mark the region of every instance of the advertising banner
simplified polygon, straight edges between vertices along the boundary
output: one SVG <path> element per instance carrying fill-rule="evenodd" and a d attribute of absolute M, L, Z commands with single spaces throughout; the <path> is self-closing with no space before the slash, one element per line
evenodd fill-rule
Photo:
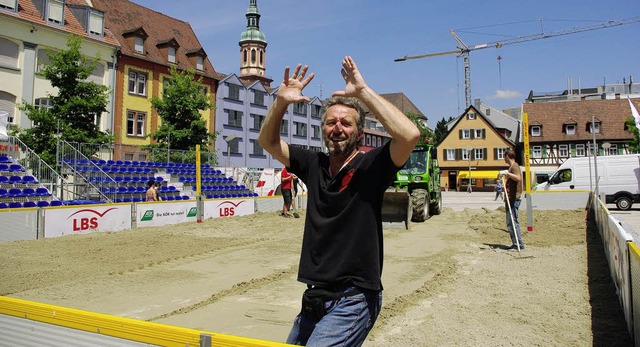
<path fill-rule="evenodd" d="M 98 205 L 87 205 L 63 207 L 48 207 L 43 209 L 45 222 L 44 227 L 44 237 L 46 238 L 77 234 L 86 234 L 98 232 L 128 230 L 131 229 L 131 218 L 132 204 L 100 204 Z"/>
<path fill-rule="evenodd" d="M 254 213 L 254 199 L 216 199 L 214 200 L 208 200 L 204 201 L 204 208 L 203 219 L 213 218 L 240 216 L 249 215 Z"/>
<path fill-rule="evenodd" d="M 197 209 L 195 200 L 182 202 L 154 203 L 143 203 L 137 204 L 137 216 L 136 227 L 156 226 L 160 226 L 172 224 L 182 223 L 190 221 L 197 222 Z"/>

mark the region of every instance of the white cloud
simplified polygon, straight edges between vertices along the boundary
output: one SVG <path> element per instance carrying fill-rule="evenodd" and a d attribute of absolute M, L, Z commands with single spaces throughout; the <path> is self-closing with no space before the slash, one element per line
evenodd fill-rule
<path fill-rule="evenodd" d="M 520 97 L 521 95 L 520 93 L 516 91 L 504 90 L 496 90 L 496 91 L 494 95 L 489 98 L 492 99 L 511 99 Z"/>

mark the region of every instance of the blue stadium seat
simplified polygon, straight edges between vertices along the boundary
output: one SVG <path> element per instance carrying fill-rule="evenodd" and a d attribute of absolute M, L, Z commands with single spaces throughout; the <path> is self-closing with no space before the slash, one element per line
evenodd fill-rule
<path fill-rule="evenodd" d="M 31 201 L 27 201 L 23 203 L 23 207 L 28 208 L 34 207 L 38 207 L 36 203 L 36 202 Z"/>
<path fill-rule="evenodd" d="M 51 195 L 48 190 L 47 188 L 43 187 L 39 187 L 35 189 L 35 195 L 38 196 L 47 196 Z"/>
<path fill-rule="evenodd" d="M 37 201 L 37 206 L 40 207 L 46 207 L 50 206 L 49 202 L 48 202 L 44 200 L 39 200 L 41 201 Z"/>
<path fill-rule="evenodd" d="M 61 206 L 63 205 L 62 201 L 58 200 L 53 200 L 50 202 L 50 206 Z"/>
<path fill-rule="evenodd" d="M 4 209 L 9 207 L 8 206 L 6 203 L 2 202 L 0 202 L 0 209 Z"/>
<path fill-rule="evenodd" d="M 8 207 L 11 208 L 20 208 L 22 207 L 22 203 L 18 202 L 10 202 Z"/>
<path fill-rule="evenodd" d="M 10 158 L 8 156 L 4 155 L 0 155 L 0 163 L 10 163 L 12 162 Z"/>

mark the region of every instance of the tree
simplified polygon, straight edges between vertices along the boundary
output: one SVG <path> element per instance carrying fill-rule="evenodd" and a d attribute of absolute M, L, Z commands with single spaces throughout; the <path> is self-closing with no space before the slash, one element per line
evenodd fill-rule
<path fill-rule="evenodd" d="M 445 118 L 443 118 L 437 122 L 436 127 L 434 131 L 434 143 L 435 145 L 439 145 L 444 139 L 447 135 L 448 134 L 447 123 L 448 123 L 454 119 L 454 118 L 450 116 L 446 121 Z"/>
<path fill-rule="evenodd" d="M 46 93 L 52 108 L 40 108 L 24 101 L 17 107 L 26 113 L 27 117 L 33 122 L 33 127 L 26 129 L 17 129 L 19 139 L 41 156 L 50 165 L 56 162 L 56 135 L 60 135 L 61 139 L 71 142 L 99 144 L 105 144 L 113 141 L 112 135 L 100 130 L 98 126 L 101 114 L 107 110 L 109 87 L 95 84 L 86 80 L 91 74 L 95 67 L 99 57 L 91 58 L 81 53 L 82 37 L 72 35 L 68 38 L 66 50 L 55 52 L 47 52 L 50 61 L 49 65 L 43 66 L 38 75 L 46 78 L 57 91 L 57 95 Z M 95 153 L 82 153 L 90 157 Z M 85 148 L 92 148 L 96 146 L 85 146 Z"/>
<path fill-rule="evenodd" d="M 627 118 L 625 121 L 625 127 L 626 131 L 634 135 L 633 139 L 628 141 L 627 143 L 629 147 L 629 152 L 632 153 L 638 153 L 640 149 L 640 139 L 639 130 L 636 125 L 635 122 L 634 118 L 630 117 L 632 118 Z"/>
<path fill-rule="evenodd" d="M 432 142 L 433 133 L 423 122 L 423 120 L 418 113 L 411 112 L 407 112 L 406 115 L 418 128 L 420 132 L 420 138 L 417 145 L 424 145 Z"/>
<path fill-rule="evenodd" d="M 148 136 L 157 142 L 144 147 L 148 149 L 164 149 L 193 150 L 196 145 L 201 145 L 203 151 L 207 151 L 215 140 L 215 134 L 210 134 L 200 112 L 211 109 L 213 107 L 209 101 L 202 83 L 202 77 L 196 79 L 194 70 L 179 71 L 175 66 L 170 68 L 170 79 L 165 83 L 162 97 L 155 97 L 150 101 L 162 120 L 162 124 L 155 133 Z"/>

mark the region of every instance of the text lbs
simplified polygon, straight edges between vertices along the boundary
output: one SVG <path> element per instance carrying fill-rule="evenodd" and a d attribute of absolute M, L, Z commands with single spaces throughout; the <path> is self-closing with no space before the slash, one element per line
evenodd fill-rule
<path fill-rule="evenodd" d="M 98 221 L 96 217 L 92 217 L 94 218 L 86 218 L 74 219 L 73 222 L 73 231 L 82 231 L 92 229 L 96 229 L 98 226 Z"/>
<path fill-rule="evenodd" d="M 219 211 L 221 217 L 233 216 L 235 212 L 233 207 L 223 207 L 225 208 L 220 208 Z"/>

